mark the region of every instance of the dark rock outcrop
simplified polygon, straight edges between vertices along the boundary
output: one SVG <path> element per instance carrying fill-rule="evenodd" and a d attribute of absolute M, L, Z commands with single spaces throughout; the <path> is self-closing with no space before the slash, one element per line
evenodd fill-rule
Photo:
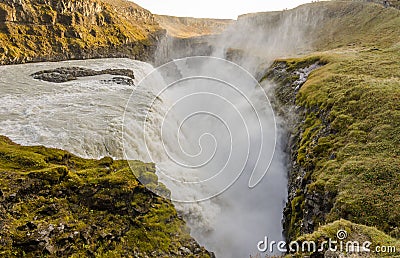
<path fill-rule="evenodd" d="M 126 84 L 133 85 L 134 74 L 132 70 L 128 69 L 114 69 L 96 70 L 79 67 L 61 67 L 56 69 L 41 71 L 37 72 L 31 75 L 35 79 L 51 82 L 60 83 L 75 80 L 79 77 L 84 77 L 100 75 L 104 74 L 124 76 L 129 78 L 119 77 L 114 77 L 111 81 L 119 84 Z"/>
<path fill-rule="evenodd" d="M 290 241 L 294 240 L 298 235 L 312 233 L 316 224 L 316 218 L 322 220 L 332 207 L 332 200 L 335 196 L 323 195 L 317 192 L 308 192 L 307 187 L 311 181 L 309 172 L 312 168 L 302 166 L 298 162 L 298 152 L 301 145 L 301 136 L 304 131 L 305 114 L 311 111 L 304 107 L 296 106 L 296 95 L 307 79 L 310 73 L 325 64 L 318 61 L 312 61 L 309 63 L 305 63 L 295 68 L 291 68 L 284 62 L 277 61 L 273 65 L 264 78 L 275 82 L 275 95 L 276 97 L 274 105 L 275 109 L 280 116 L 284 117 L 287 131 L 286 141 L 289 168 L 288 173 L 289 180 L 288 185 L 288 200 L 284 212 L 284 216 L 283 223 L 285 236 Z M 316 137 L 315 141 L 319 141 Z"/>
<path fill-rule="evenodd" d="M 112 83 L 120 85 L 125 85 L 134 86 L 134 82 L 131 78 L 121 77 L 114 77 L 110 80 L 102 80 L 102 82 L 107 83 Z"/>

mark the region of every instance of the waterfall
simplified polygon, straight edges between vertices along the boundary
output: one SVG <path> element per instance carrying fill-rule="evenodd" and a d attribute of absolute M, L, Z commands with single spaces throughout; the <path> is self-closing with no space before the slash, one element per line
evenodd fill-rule
<path fill-rule="evenodd" d="M 183 45 L 179 48 L 161 43 L 158 52 L 164 59 L 173 61 L 160 67 L 158 71 L 166 83 L 158 88 L 167 109 L 167 115 L 160 117 L 158 121 L 167 121 L 168 135 L 157 135 L 164 145 L 154 147 L 157 153 L 161 150 L 175 155 L 166 157 L 167 162 L 165 166 L 161 160 L 156 161 L 162 174 L 160 178 L 172 191 L 177 208 L 181 211 L 192 230 L 192 234 L 196 239 L 219 257 L 246 257 L 258 254 L 257 243 L 267 237 L 272 241 L 279 241 L 283 239 L 281 221 L 287 190 L 284 144 L 285 131 L 282 119 L 274 115 L 266 94 L 271 92 L 272 85 L 266 81 L 262 87 L 257 82 L 276 58 L 307 51 L 312 45 L 310 34 L 323 16 L 320 10 L 307 7 L 301 7 L 289 12 L 278 12 L 243 16 L 218 37 L 195 38 L 192 44 Z M 211 48 L 210 58 L 200 57 L 182 58 L 186 56 L 204 55 L 203 49 L 198 50 L 199 40 L 203 40 L 202 45 Z M 213 178 L 205 184 L 187 184 L 187 182 L 201 182 L 205 178 Z M 237 94 L 232 88 L 239 89 L 242 94 Z M 223 183 L 231 182 L 225 189 Z"/>
<path fill-rule="evenodd" d="M 146 146 L 146 151 L 140 154 L 139 159 L 155 161 L 159 178 L 172 192 L 172 199 L 192 230 L 192 235 L 201 243 L 221 257 L 243 257 L 257 253 L 257 243 L 267 235 L 273 237 L 278 241 L 282 240 L 281 227 L 279 223 L 270 223 L 281 220 L 286 191 L 286 182 L 283 163 L 279 158 L 273 159 L 276 150 L 277 131 L 275 117 L 265 92 L 254 78 L 247 71 L 235 64 L 223 59 L 207 57 L 193 57 L 173 61 L 160 67 L 147 76 L 138 87 L 154 89 L 154 95 L 140 129 L 135 118 L 136 100 L 129 100 L 124 118 L 124 148 L 127 159 L 134 159 L 138 156 L 137 146 Z"/>

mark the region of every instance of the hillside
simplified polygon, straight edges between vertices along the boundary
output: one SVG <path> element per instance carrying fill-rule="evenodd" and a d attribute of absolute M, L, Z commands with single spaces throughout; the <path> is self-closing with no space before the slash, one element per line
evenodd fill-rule
<path fill-rule="evenodd" d="M 122 0 L 111 1 L 89 0 L 63 1 L 49 0 L 44 1 L 34 0 L 23 0 L 19 1 L 5 0 L 0 0 L 0 64 L 20 63 L 34 61 L 42 61 L 107 57 L 129 57 L 141 60 L 151 60 L 157 40 L 163 32 L 150 12 L 130 2 Z"/>
<path fill-rule="evenodd" d="M 371 2 L 375 3 L 380 4 L 386 7 L 391 7 L 395 8 L 400 9 L 400 1 L 398 0 L 347 0 L 348 1 L 363 2 Z M 346 1 L 346 0 L 339 0 L 341 1 Z"/>
<path fill-rule="evenodd" d="M 205 19 L 185 17 L 177 17 L 162 15 L 155 15 L 155 18 L 162 28 L 166 29 L 168 34 L 171 36 L 180 38 L 197 37 L 207 35 L 218 34 L 222 32 L 228 26 L 234 22 L 233 20 L 213 19 Z"/>
<path fill-rule="evenodd" d="M 400 158 L 400 72 L 400 11 L 393 8 L 385 8 L 381 5 L 370 3 L 325 2 L 308 5 L 299 8 L 313 8 L 322 12 L 324 17 L 315 30 L 308 33 L 314 35 L 313 50 L 304 56 L 280 59 L 275 62 L 264 78 L 274 81 L 277 85 L 275 91 L 283 115 L 287 114 L 287 119 L 294 119 L 289 114 L 295 114 L 296 118 L 290 129 L 289 151 L 291 155 L 291 164 L 289 180 L 289 201 L 285 210 L 285 231 L 288 239 L 302 241 L 311 239 L 320 243 L 333 235 L 339 224 L 346 228 L 359 238 L 372 240 L 376 244 L 397 244 L 400 237 Z M 306 82 L 299 82 L 299 75 L 313 66 L 318 69 L 312 71 Z M 362 225 L 373 227 L 362 231 Z M 342 218 L 351 222 L 339 222 Z M 379 240 L 373 239 L 381 233 Z"/>
<path fill-rule="evenodd" d="M 244 28 L 249 30 L 250 25 L 257 33 L 262 32 L 266 34 L 272 34 L 281 40 L 295 41 L 297 53 L 307 52 L 311 53 L 316 51 L 327 50 L 344 47 L 360 47 L 375 46 L 389 47 L 400 41 L 399 10 L 392 8 L 386 8 L 380 4 L 367 2 L 345 1 L 327 1 L 323 2 L 317 2 L 303 5 L 291 10 L 280 12 L 255 13 L 239 16 L 237 24 L 237 30 Z M 282 29 L 281 33 L 277 33 L 276 28 Z M 279 44 L 287 45 L 287 42 L 280 42 Z M 286 33 L 291 35 L 281 35 Z M 250 36 L 256 38 L 256 36 Z"/>
<path fill-rule="evenodd" d="M 171 202 L 155 195 L 137 180 L 135 175 L 153 185 L 157 184 L 154 164 L 147 164 L 137 161 L 132 161 L 129 167 L 127 162 L 104 158 L 100 160 L 84 160 L 65 151 L 40 147 L 25 147 L 12 143 L 7 137 L 0 137 L 0 257 L 141 257 L 210 257 L 209 253 L 202 248 L 191 238 L 183 220 L 178 216 Z M 134 168 L 133 174 L 130 168 Z"/>

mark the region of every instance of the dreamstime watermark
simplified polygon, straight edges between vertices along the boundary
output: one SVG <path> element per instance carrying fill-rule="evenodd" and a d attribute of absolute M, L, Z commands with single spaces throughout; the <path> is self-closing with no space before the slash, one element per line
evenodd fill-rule
<path fill-rule="evenodd" d="M 258 82 L 248 71 L 234 63 L 220 58 L 202 56 L 179 59 L 163 65 L 155 69 L 138 84 L 132 94 L 125 109 L 123 121 L 123 147 L 126 160 L 142 160 L 155 163 L 158 177 L 162 183 L 172 190 L 172 196 L 167 196 L 164 191 L 153 183 L 154 177 L 145 171 L 138 170 L 135 162 L 129 162 L 136 176 L 149 190 L 178 202 L 196 202 L 209 199 L 224 192 L 239 180 L 246 180 L 249 188 L 255 188 L 269 171 L 275 151 L 277 128 L 274 113 L 270 102 L 264 90 Z"/>
<path fill-rule="evenodd" d="M 346 230 L 338 230 L 335 240 L 330 238 L 321 242 L 309 241 L 304 241 L 300 242 L 294 241 L 288 243 L 285 241 L 276 241 L 270 240 L 266 237 L 262 240 L 258 242 L 257 247 L 258 251 L 262 253 L 274 253 L 278 252 L 283 253 L 316 253 L 314 252 L 324 253 L 327 251 L 335 252 L 356 253 L 396 253 L 397 251 L 395 246 L 385 246 L 381 245 L 373 246 L 373 243 L 369 241 L 365 241 L 361 242 L 348 240 L 348 234 Z"/>

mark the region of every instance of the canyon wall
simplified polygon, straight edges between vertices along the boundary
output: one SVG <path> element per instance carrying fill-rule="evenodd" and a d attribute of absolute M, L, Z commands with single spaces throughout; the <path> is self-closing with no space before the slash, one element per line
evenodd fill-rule
<path fill-rule="evenodd" d="M 41 0 L 0 0 L 0 64 L 7 64 L 40 61 L 51 61 L 108 57 L 129 57 L 134 59 L 151 61 L 158 41 L 166 33 L 159 26 L 150 12 L 130 2 L 121 0 L 113 1 L 86 0 L 68 1 Z"/>

